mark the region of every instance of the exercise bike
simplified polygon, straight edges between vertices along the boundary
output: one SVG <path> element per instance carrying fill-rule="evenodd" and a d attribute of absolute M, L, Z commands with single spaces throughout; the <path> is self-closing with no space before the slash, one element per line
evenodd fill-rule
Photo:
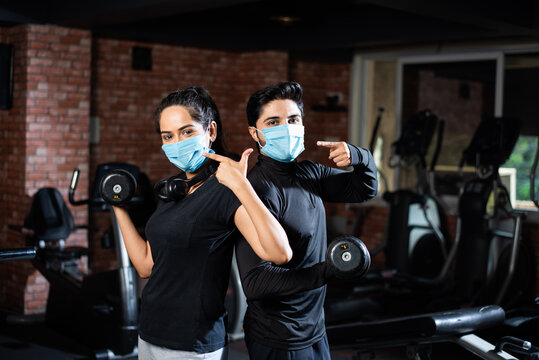
<path fill-rule="evenodd" d="M 88 205 L 91 211 L 110 211 L 115 249 L 118 265 L 116 269 L 97 273 L 87 274 L 79 268 L 80 257 L 88 255 L 88 248 L 65 246 L 65 240 L 75 229 L 72 215 L 58 190 L 54 188 L 42 188 L 33 196 L 31 208 L 23 226 L 28 234 L 28 242 L 36 252 L 33 264 L 45 277 L 50 285 L 45 318 L 48 325 L 88 346 L 95 351 L 94 355 L 96 359 L 120 359 L 137 355 L 138 317 L 139 308 L 137 286 L 137 274 L 129 259 L 116 218 L 100 196 L 98 187 L 103 176 L 114 169 L 122 169 L 128 171 L 137 179 L 141 176 L 139 169 L 134 165 L 119 163 L 110 163 L 98 165 L 90 199 L 75 200 L 75 192 L 78 180 L 79 170 L 74 171 L 69 191 L 69 201 L 74 205 Z M 139 195 L 133 199 L 141 203 L 146 201 Z"/>

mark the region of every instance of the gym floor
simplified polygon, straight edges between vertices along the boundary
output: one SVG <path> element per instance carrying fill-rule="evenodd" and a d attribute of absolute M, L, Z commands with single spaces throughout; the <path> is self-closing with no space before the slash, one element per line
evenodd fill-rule
<path fill-rule="evenodd" d="M 48 327 L 41 319 L 37 318 L 30 321 L 14 321 L 5 316 L 0 320 L 0 360 L 27 360 L 31 359 L 48 360 L 87 360 L 92 359 L 92 351 L 84 345 Z M 455 345 L 447 344 L 434 345 L 432 352 L 432 359 L 454 359 L 457 355 L 460 360 L 473 360 L 478 358 L 461 350 Z M 229 360 L 249 360 L 248 354 L 243 340 L 239 340 L 229 344 Z M 376 354 L 376 359 L 383 360 L 389 360 L 406 359 L 406 355 L 403 349 L 390 349 Z M 331 354 L 332 360 L 345 360 L 354 359 L 355 350 L 333 350 Z M 128 359 L 137 360 L 136 355 Z"/>

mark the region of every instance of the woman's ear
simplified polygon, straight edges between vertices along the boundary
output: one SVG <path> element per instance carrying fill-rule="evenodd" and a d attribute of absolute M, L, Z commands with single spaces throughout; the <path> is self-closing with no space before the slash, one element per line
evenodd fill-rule
<path fill-rule="evenodd" d="M 215 121 L 212 121 L 209 126 L 209 130 L 210 140 L 212 143 L 216 140 L 217 134 L 217 125 Z"/>

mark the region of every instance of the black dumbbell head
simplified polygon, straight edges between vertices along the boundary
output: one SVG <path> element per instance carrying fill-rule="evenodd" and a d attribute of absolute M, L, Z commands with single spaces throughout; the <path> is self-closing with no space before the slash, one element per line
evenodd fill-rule
<path fill-rule="evenodd" d="M 100 186 L 100 193 L 103 199 L 109 204 L 115 206 L 124 206 L 130 201 L 136 191 L 137 185 L 136 180 L 130 172 L 122 169 L 115 169 L 104 176 L 101 181 Z"/>
<path fill-rule="evenodd" d="M 368 270 L 370 266 L 370 255 L 368 250 L 362 241 L 355 237 L 351 236 L 342 236 L 335 238 L 328 247 L 326 254 L 326 261 L 331 267 L 337 277 L 344 279 L 355 279 L 364 275 Z"/>

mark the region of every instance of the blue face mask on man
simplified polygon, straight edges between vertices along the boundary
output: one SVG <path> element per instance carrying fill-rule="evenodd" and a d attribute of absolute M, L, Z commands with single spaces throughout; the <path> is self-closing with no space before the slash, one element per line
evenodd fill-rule
<path fill-rule="evenodd" d="M 199 169 L 204 163 L 208 159 L 201 154 L 206 153 L 215 153 L 213 150 L 205 146 L 205 134 L 201 134 L 176 143 L 162 145 L 162 148 L 170 162 L 185 172 L 191 173 Z"/>
<path fill-rule="evenodd" d="M 269 127 L 265 129 L 259 130 L 263 134 L 267 144 L 261 148 L 262 152 L 275 160 L 282 162 L 291 162 L 297 158 L 304 150 L 304 125 L 299 125 L 286 124 L 277 126 Z"/>

